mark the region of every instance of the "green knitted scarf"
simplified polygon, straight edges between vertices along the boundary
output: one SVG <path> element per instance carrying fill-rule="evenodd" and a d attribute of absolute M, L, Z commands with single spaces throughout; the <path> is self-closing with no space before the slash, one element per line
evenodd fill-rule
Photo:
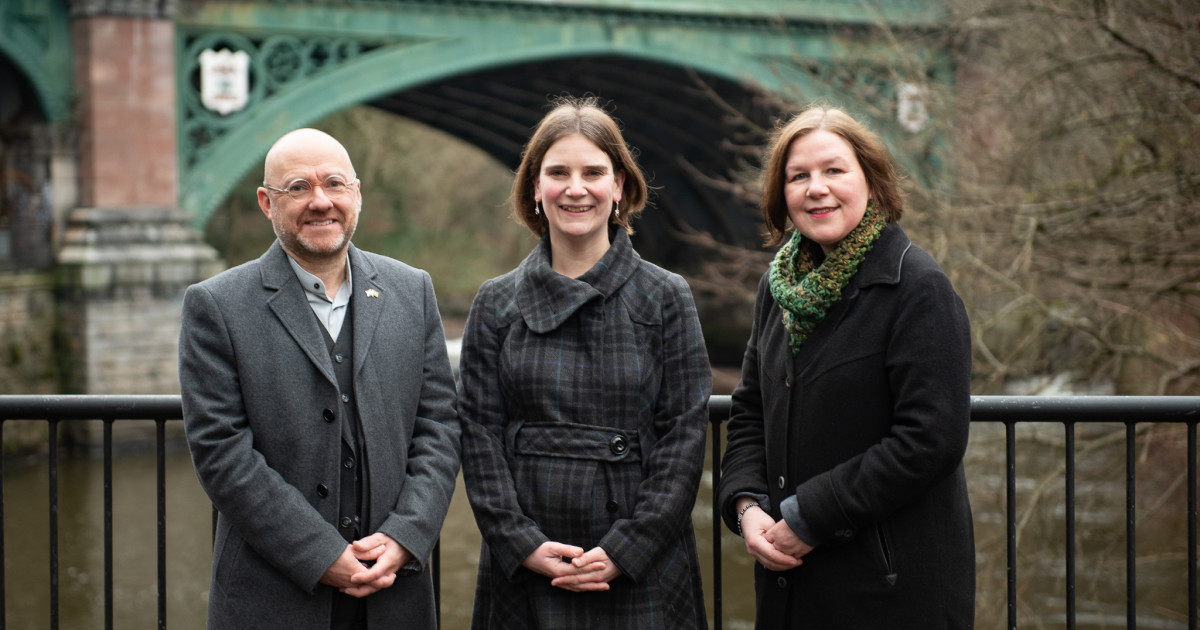
<path fill-rule="evenodd" d="M 802 246 L 803 238 L 797 229 L 791 239 L 780 248 L 770 267 L 769 283 L 772 295 L 783 310 L 783 323 L 789 334 L 789 345 L 794 356 L 811 333 L 824 318 L 828 310 L 840 300 L 843 291 L 887 223 L 886 215 L 876 210 L 872 201 L 868 205 L 860 223 L 816 266 L 811 248 Z"/>

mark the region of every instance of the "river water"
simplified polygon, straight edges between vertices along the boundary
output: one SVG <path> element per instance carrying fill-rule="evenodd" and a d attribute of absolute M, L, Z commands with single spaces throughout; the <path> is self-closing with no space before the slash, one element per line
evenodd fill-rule
<path fill-rule="evenodd" d="M 1186 452 L 1182 428 L 1155 426 L 1143 432 L 1138 443 L 1137 583 L 1139 628 L 1187 628 Z M 1081 428 L 1077 436 L 1077 628 L 1125 628 L 1124 445 L 1108 436 L 1123 426 Z M 1064 486 L 1059 468 L 1062 460 L 1062 428 L 1058 425 L 1020 425 L 1018 432 L 1018 623 L 1021 628 L 1065 628 Z M 95 457 L 70 457 L 59 463 L 60 628 L 67 630 L 103 627 L 103 463 Z M 48 476 L 46 459 L 8 463 L 4 475 L 5 628 L 49 628 Z M 152 453 L 117 457 L 113 483 L 115 627 L 124 629 L 157 627 L 155 459 Z M 187 453 L 177 446 L 167 456 L 167 620 L 172 630 L 203 629 L 211 558 L 211 508 L 194 475 Z M 1003 427 L 975 424 L 967 461 L 976 526 L 978 579 L 977 629 L 1005 628 L 1007 624 Z M 459 480 L 442 537 L 442 625 L 449 630 L 468 627 L 480 539 Z M 738 538 L 722 527 L 724 627 L 733 630 L 753 628 L 752 565 Z M 708 468 L 693 513 L 703 563 L 708 611 L 712 616 L 712 572 L 711 475 Z"/>

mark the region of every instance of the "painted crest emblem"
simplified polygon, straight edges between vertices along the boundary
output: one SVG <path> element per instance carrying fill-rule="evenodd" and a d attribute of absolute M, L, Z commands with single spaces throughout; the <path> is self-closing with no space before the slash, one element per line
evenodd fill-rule
<path fill-rule="evenodd" d="M 244 51 L 232 52 L 227 49 L 216 51 L 209 49 L 204 51 L 199 55 L 200 69 L 201 103 L 208 109 L 226 115 L 244 108 L 249 102 L 249 55 Z"/>
<path fill-rule="evenodd" d="M 925 90 L 920 86 L 913 83 L 903 82 L 898 85 L 898 105 L 897 116 L 899 124 L 913 134 L 919 132 L 925 127 L 928 120 L 928 116 L 925 104 Z"/>

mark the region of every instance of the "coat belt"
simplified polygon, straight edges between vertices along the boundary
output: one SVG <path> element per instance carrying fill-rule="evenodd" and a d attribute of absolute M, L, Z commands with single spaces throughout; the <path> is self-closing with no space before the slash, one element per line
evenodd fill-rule
<path fill-rule="evenodd" d="M 562 422 L 536 423 L 519 421 L 510 424 L 506 442 L 510 452 L 517 455 L 557 457 L 612 462 L 638 462 L 642 458 L 637 430 Z"/>

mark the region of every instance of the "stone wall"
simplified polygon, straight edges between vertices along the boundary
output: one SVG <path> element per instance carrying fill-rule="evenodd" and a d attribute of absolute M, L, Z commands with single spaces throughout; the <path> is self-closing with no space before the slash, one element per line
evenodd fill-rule
<path fill-rule="evenodd" d="M 93 302 L 88 310 L 83 332 L 88 340 L 86 364 L 89 392 L 109 394 L 179 394 L 177 346 L 181 308 L 181 295 L 158 297 L 145 288 L 124 293 L 121 300 Z"/>
<path fill-rule="evenodd" d="M 77 208 L 69 215 L 63 248 L 59 251 L 60 316 L 68 350 L 77 367 L 67 385 L 70 393 L 97 394 L 178 394 L 177 347 L 183 293 L 187 286 L 216 274 L 222 267 L 215 250 L 203 243 L 200 233 L 190 226 L 190 217 L 178 210 L 139 208 Z"/>
<path fill-rule="evenodd" d="M 52 273 L 21 273 L 11 272 L 0 275 L 0 395 L 17 394 L 45 394 L 60 393 L 62 370 L 60 363 L 61 339 L 58 335 L 57 306 Z"/>

